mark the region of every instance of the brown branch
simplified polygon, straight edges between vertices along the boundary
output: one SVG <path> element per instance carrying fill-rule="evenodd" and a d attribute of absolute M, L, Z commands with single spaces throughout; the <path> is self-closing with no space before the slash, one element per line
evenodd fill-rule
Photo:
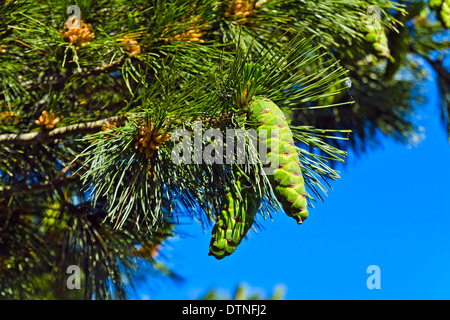
<path fill-rule="evenodd" d="M 83 78 L 89 76 L 96 75 L 104 73 L 108 73 L 114 71 L 116 67 L 120 67 L 123 63 L 126 60 L 123 58 L 121 58 L 114 61 L 109 64 L 100 66 L 74 75 Z"/>
<path fill-rule="evenodd" d="M 55 140 L 79 134 L 91 134 L 100 131 L 104 123 L 109 120 L 110 122 L 115 121 L 120 121 L 126 118 L 123 116 L 118 116 L 91 122 L 83 123 L 57 128 L 49 131 L 45 131 L 17 134 L 0 134 L 0 145 L 14 144 L 15 145 L 25 145 L 44 144 L 49 143 Z"/>

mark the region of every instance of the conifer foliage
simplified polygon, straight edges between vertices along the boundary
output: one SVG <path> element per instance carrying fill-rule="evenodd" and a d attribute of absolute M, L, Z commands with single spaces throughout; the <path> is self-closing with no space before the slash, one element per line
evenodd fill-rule
<path fill-rule="evenodd" d="M 53 0 L 0 0 L 0 298 L 67 298 L 110 299 L 127 297 L 125 281 L 139 275 L 145 264 L 147 272 L 177 278 L 176 273 L 166 268 L 159 251 L 165 240 L 175 234 L 180 218 L 188 217 L 212 228 L 210 254 L 220 260 L 236 251 L 249 231 L 257 228 L 276 211 L 284 212 L 300 223 L 314 213 L 313 201 L 322 200 L 328 183 L 340 177 L 334 166 L 346 158 L 345 142 L 352 129 L 360 129 L 352 120 L 347 121 L 341 108 L 351 108 L 354 102 L 348 94 L 351 84 L 367 84 L 353 68 L 358 65 L 368 70 L 381 61 L 395 62 L 396 52 L 392 52 L 387 37 L 400 32 L 406 6 L 393 1 L 233 0 L 170 0 L 98 0 L 57 1 Z M 81 267 L 83 286 L 78 293 L 65 288 L 66 268 L 72 264 Z M 368 7 L 376 7 L 379 18 L 370 21 Z M 445 23 L 445 2 L 438 8 Z M 274 163 L 279 164 L 272 173 L 266 171 Z M 193 250 L 209 251 L 207 245 Z"/>

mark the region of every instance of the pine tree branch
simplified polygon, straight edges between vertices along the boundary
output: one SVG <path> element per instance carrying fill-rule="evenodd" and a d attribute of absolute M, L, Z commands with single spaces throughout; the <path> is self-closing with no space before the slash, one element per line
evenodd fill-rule
<path fill-rule="evenodd" d="M 0 198 L 8 197 L 14 194 L 34 193 L 45 190 L 63 187 L 69 184 L 75 183 L 80 180 L 81 175 L 79 173 L 75 175 L 65 176 L 68 172 L 76 168 L 76 163 L 71 163 L 65 167 L 52 179 L 38 182 L 30 184 L 24 183 L 14 185 L 0 186 Z"/>
<path fill-rule="evenodd" d="M 422 57 L 427 61 L 437 74 L 440 79 L 448 86 L 450 85 L 450 73 L 448 73 L 444 66 L 442 61 L 440 60 L 435 60 L 431 59 L 428 55 L 424 54 L 423 54 L 412 48 L 411 51 L 416 54 Z"/>
<path fill-rule="evenodd" d="M 113 62 L 90 69 L 75 73 L 74 74 L 70 68 L 70 72 L 58 73 L 49 77 L 46 84 L 52 87 L 57 88 L 62 88 L 71 75 L 78 76 L 76 77 L 82 78 L 105 73 L 109 73 L 114 71 L 122 65 L 125 60 L 124 56 L 121 58 L 113 61 Z M 21 84 L 29 90 L 33 90 L 41 85 L 41 80 L 38 81 L 30 80 Z"/>
<path fill-rule="evenodd" d="M 6 145 L 10 144 L 21 145 L 25 145 L 44 144 L 49 143 L 55 140 L 79 134 L 91 134 L 100 131 L 105 122 L 109 120 L 111 122 L 124 120 L 125 116 L 117 116 L 96 121 L 76 124 L 64 127 L 57 128 L 49 131 L 45 131 L 16 134 L 4 134 L 0 135 L 0 145 Z"/>

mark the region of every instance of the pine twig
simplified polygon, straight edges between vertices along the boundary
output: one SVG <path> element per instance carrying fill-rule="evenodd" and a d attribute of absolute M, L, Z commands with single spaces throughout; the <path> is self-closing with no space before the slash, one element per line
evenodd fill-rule
<path fill-rule="evenodd" d="M 49 143 L 55 140 L 79 134 L 91 134 L 100 131 L 105 122 L 109 120 L 110 122 L 124 120 L 125 116 L 117 116 L 96 121 L 76 124 L 64 127 L 57 128 L 49 131 L 45 131 L 16 134 L 4 134 L 0 135 L 0 145 L 6 145 L 10 144 L 21 145 L 25 145 L 44 144 Z"/>
<path fill-rule="evenodd" d="M 14 194 L 34 193 L 37 192 L 50 189 L 63 187 L 69 184 L 75 183 L 80 180 L 81 175 L 79 173 L 75 175 L 65 176 L 66 173 L 72 170 L 76 167 L 75 163 L 71 163 L 65 167 L 52 179 L 38 182 L 30 184 L 24 183 L 14 185 L 0 186 L 0 198 L 10 196 Z"/>
<path fill-rule="evenodd" d="M 114 61 L 109 64 L 104 65 L 91 69 L 82 72 L 76 75 L 82 78 L 89 76 L 96 75 L 104 73 L 108 73 L 114 71 L 116 67 L 121 66 L 125 60 L 124 58 L 121 58 Z"/>

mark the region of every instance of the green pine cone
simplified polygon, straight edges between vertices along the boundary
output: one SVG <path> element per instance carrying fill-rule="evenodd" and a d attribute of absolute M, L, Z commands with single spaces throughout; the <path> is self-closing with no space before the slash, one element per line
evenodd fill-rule
<path fill-rule="evenodd" d="M 260 206 L 262 200 L 260 196 L 255 193 L 249 188 L 245 186 L 241 175 L 237 172 L 237 178 L 236 183 L 238 187 L 238 192 L 232 188 L 227 192 L 227 196 L 219 217 L 212 231 L 212 238 L 210 244 L 210 250 L 209 254 L 218 259 L 222 259 L 227 256 L 231 255 L 239 245 L 253 224 L 255 216 Z"/>
<path fill-rule="evenodd" d="M 365 29 L 366 33 L 365 40 L 372 44 L 373 49 L 374 49 L 378 56 L 385 57 L 389 57 L 390 53 L 388 42 L 388 37 L 387 39 L 386 33 L 380 21 L 376 19 L 372 18 L 368 20 L 367 19 Z"/>
<path fill-rule="evenodd" d="M 260 144 L 267 144 L 267 158 L 278 157 L 279 166 L 273 170 L 273 174 L 268 176 L 274 189 L 274 193 L 288 216 L 293 217 L 300 225 L 308 216 L 307 203 L 306 199 L 307 195 L 300 165 L 300 160 L 295 147 L 292 133 L 286 121 L 286 119 L 281 109 L 274 103 L 268 99 L 258 97 L 249 105 L 248 110 L 249 120 L 253 123 L 257 123 L 256 131 Z M 278 152 L 271 150 L 274 139 L 278 139 Z M 273 129 L 278 129 L 278 138 L 271 138 Z M 270 162 L 269 166 L 273 165 Z"/>

